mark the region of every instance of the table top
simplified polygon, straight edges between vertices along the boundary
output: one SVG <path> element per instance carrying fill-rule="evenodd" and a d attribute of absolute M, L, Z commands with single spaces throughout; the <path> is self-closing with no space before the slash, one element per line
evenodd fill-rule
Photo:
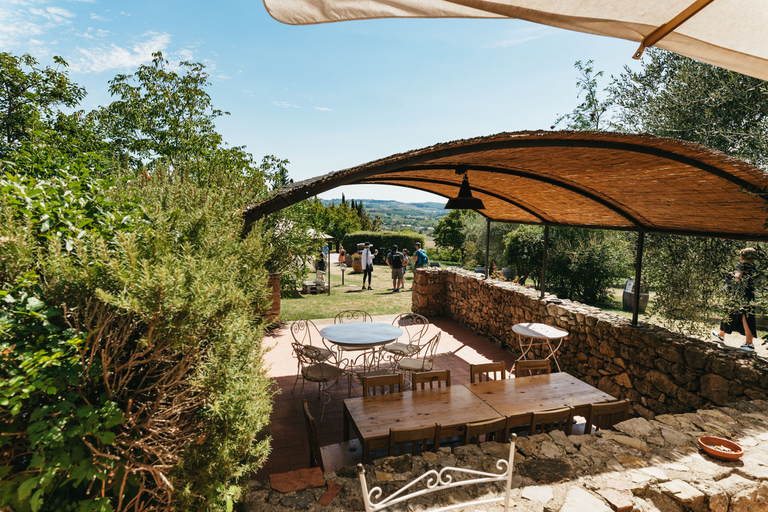
<path fill-rule="evenodd" d="M 341 323 L 327 326 L 320 330 L 320 335 L 325 339 L 335 344 L 343 346 L 362 347 L 362 346 L 371 347 L 388 343 L 394 341 L 403 335 L 404 331 L 399 327 L 383 322 L 352 322 L 350 323 Z"/>
<path fill-rule="evenodd" d="M 358 430 L 364 439 L 388 438 L 390 428 L 416 428 L 437 423 L 443 428 L 502 417 L 502 416 L 465 386 L 448 386 L 447 387 L 408 391 L 400 393 L 370 396 L 363 398 L 349 398 L 344 400 L 345 405 Z"/>
<path fill-rule="evenodd" d="M 616 398 L 564 372 L 560 372 L 547 375 L 541 375 L 475 383 L 465 385 L 473 392 L 495 410 L 501 414 L 509 416 L 569 406 L 576 407 L 584 407 L 590 404 L 615 401 Z"/>
<path fill-rule="evenodd" d="M 538 323 L 520 323 L 514 325 L 512 329 L 515 333 L 534 338 L 559 339 L 569 335 L 569 332 L 549 325 Z"/>

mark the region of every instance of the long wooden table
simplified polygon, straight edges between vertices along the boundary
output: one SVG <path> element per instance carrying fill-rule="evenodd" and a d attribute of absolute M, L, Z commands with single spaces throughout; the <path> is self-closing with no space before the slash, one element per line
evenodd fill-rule
<path fill-rule="evenodd" d="M 515 416 L 536 411 L 547 410 L 569 406 L 574 407 L 576 415 L 585 416 L 589 413 L 589 404 L 616 401 L 616 398 L 564 372 L 549 374 L 469 384 L 466 386 L 477 396 L 503 416 Z"/>
<path fill-rule="evenodd" d="M 437 423 L 451 436 L 451 429 L 458 433 L 465 424 L 507 416 L 515 416 L 532 412 L 570 406 L 575 407 L 575 414 L 586 416 L 592 403 L 616 401 L 614 397 L 566 373 L 516 378 L 440 388 L 408 391 L 403 393 L 379 395 L 362 398 L 349 398 L 344 400 L 344 419 L 343 430 L 344 440 L 350 440 L 350 425 L 363 444 L 363 462 L 370 462 L 370 450 L 388 446 L 389 428 L 415 428 Z"/>
<path fill-rule="evenodd" d="M 399 393 L 372 396 L 361 398 L 349 398 L 344 400 L 344 420 L 343 430 L 344 440 L 350 440 L 350 423 L 363 446 L 363 462 L 367 464 L 370 460 L 370 450 L 388 446 L 389 428 L 415 428 L 440 423 L 442 431 L 449 436 L 453 430 L 458 434 L 466 423 L 502 417 L 499 413 L 464 386 L 450 386 L 441 388 L 416 390 Z"/>

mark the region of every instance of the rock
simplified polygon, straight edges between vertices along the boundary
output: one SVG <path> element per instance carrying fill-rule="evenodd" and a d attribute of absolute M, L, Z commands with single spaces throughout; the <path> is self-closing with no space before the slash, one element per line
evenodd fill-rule
<path fill-rule="evenodd" d="M 571 467 L 566 461 L 558 459 L 529 459 L 516 466 L 516 470 L 521 476 L 529 478 L 538 483 L 547 484 L 559 482 L 573 477 L 573 472 Z"/>
<path fill-rule="evenodd" d="M 597 491 L 608 503 L 611 508 L 612 509 L 617 512 L 630 512 L 634 509 L 634 505 L 631 499 L 631 493 L 627 492 L 622 492 L 615 489 L 607 488 L 609 489 L 602 489 Z"/>
<path fill-rule="evenodd" d="M 763 512 L 768 510 L 768 485 L 764 482 L 758 486 L 743 491 L 736 495 L 731 497 L 729 512 Z"/>
<path fill-rule="evenodd" d="M 326 482 L 321 469 L 317 467 L 315 468 L 301 469 L 289 472 L 273 474 L 269 475 L 271 488 L 276 491 L 282 493 L 287 493 L 309 488 L 326 486 Z"/>
<path fill-rule="evenodd" d="M 552 500 L 553 496 L 553 491 L 551 486 L 528 486 L 523 489 L 522 496 L 524 498 L 538 503 L 545 504 Z"/>
<path fill-rule="evenodd" d="M 614 425 L 615 429 L 625 433 L 633 437 L 642 437 L 650 435 L 654 430 L 654 428 L 649 421 L 643 418 L 633 418 Z"/>
<path fill-rule="evenodd" d="M 711 374 L 705 374 L 700 380 L 701 391 L 700 392 L 702 396 L 712 401 L 718 405 L 726 405 L 729 400 L 729 381 L 719 375 Z"/>
<path fill-rule="evenodd" d="M 674 480 L 662 483 L 658 486 L 668 495 L 688 509 L 704 510 L 704 505 L 706 500 L 704 494 L 696 488 L 684 481 L 680 480 Z"/>
<path fill-rule="evenodd" d="M 610 512 L 611 508 L 606 505 L 601 499 L 589 492 L 579 487 L 570 487 L 567 493 L 564 505 L 560 508 L 560 512 L 582 512 L 586 511 L 595 512 Z"/>
<path fill-rule="evenodd" d="M 691 438 L 686 435 L 685 434 L 669 428 L 662 428 L 661 431 L 662 436 L 667 443 L 674 445 L 687 445 L 691 443 Z"/>

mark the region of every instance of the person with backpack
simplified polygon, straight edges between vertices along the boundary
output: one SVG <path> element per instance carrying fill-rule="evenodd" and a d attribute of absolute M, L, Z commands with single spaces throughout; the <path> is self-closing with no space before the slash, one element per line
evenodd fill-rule
<path fill-rule="evenodd" d="M 414 254 L 415 256 L 414 271 L 419 268 L 427 266 L 429 263 L 429 259 L 425 251 L 423 250 L 420 242 L 416 242 L 415 246 L 416 250 Z"/>
<path fill-rule="evenodd" d="M 392 250 L 387 256 L 385 260 L 391 269 L 391 273 L 393 281 L 393 292 L 399 292 L 401 287 L 404 286 L 404 269 L 405 257 L 402 253 L 398 251 L 398 246 L 393 244 Z"/>

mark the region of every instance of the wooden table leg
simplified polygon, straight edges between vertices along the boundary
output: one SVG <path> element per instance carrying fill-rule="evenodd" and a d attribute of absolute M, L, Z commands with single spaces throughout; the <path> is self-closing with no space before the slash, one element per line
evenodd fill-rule
<path fill-rule="evenodd" d="M 347 441 L 350 439 L 349 424 L 351 420 L 348 409 L 346 403 L 343 403 L 343 441 Z"/>

